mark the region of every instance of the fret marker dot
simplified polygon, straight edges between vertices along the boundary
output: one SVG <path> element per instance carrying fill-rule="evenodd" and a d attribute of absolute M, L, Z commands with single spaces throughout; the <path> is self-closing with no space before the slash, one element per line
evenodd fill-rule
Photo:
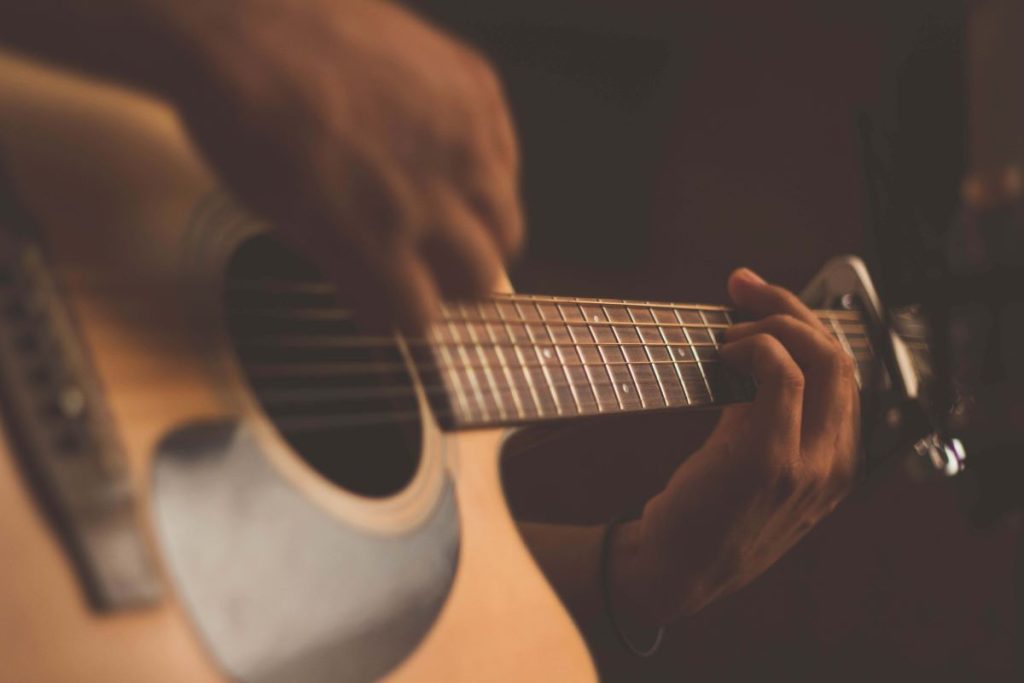
<path fill-rule="evenodd" d="M 622 384 L 621 386 L 623 393 L 629 393 L 630 388 L 629 387 L 627 384 Z"/>
<path fill-rule="evenodd" d="M 552 356 L 552 351 L 549 349 L 544 349 L 543 352 L 544 357 L 550 359 Z"/>
<path fill-rule="evenodd" d="M 593 321 L 595 322 L 599 322 L 600 320 L 599 316 L 598 315 L 594 315 L 593 317 Z"/>

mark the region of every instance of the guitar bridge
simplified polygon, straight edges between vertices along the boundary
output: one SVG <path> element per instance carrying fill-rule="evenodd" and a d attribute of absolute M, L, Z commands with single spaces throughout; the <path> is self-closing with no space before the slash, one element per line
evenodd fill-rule
<path fill-rule="evenodd" d="M 0 407 L 12 454 L 34 492 L 36 501 L 60 538 L 91 604 L 98 610 L 109 611 L 150 604 L 160 596 L 160 583 L 136 516 L 135 498 L 123 454 L 105 413 L 101 392 L 75 324 L 37 246 L 4 226 L 0 236 Z"/>

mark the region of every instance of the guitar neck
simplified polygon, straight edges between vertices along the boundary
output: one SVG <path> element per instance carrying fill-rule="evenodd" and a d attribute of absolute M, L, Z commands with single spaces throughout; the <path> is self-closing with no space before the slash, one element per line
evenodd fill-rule
<path fill-rule="evenodd" d="M 718 352 L 724 330 L 736 319 L 728 307 L 521 295 L 500 295 L 481 302 L 445 305 L 442 318 L 430 331 L 425 345 L 411 345 L 425 386 L 442 388 L 430 394 L 435 412 L 444 427 L 454 429 L 517 424 L 574 417 L 653 410 L 714 407 L 753 399 L 754 381 L 736 374 L 721 362 Z M 864 372 L 871 357 L 871 347 L 860 312 L 851 310 L 832 310 L 815 312 Z"/>

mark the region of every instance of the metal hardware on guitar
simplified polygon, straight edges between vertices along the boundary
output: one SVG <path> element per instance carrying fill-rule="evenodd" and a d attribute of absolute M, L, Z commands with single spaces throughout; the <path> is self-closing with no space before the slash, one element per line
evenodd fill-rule
<path fill-rule="evenodd" d="M 19 462 L 35 484 L 36 500 L 67 547 L 69 557 L 77 564 L 86 595 L 100 611 L 146 606 L 161 597 L 161 588 L 147 547 L 143 542 L 137 520 L 136 497 L 128 477 L 120 445 L 112 430 L 90 359 L 60 291 L 47 268 L 42 250 L 32 240 L 25 220 L 15 223 L 14 202 L 8 198 L 0 229 L 0 402 L 7 432 L 16 443 Z"/>

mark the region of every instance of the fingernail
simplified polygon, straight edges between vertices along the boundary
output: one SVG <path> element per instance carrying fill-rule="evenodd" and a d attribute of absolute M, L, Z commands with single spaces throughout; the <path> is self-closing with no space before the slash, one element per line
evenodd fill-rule
<path fill-rule="evenodd" d="M 765 280 L 749 268 L 741 268 L 737 271 L 737 275 L 748 282 L 756 284 L 764 284 Z"/>

